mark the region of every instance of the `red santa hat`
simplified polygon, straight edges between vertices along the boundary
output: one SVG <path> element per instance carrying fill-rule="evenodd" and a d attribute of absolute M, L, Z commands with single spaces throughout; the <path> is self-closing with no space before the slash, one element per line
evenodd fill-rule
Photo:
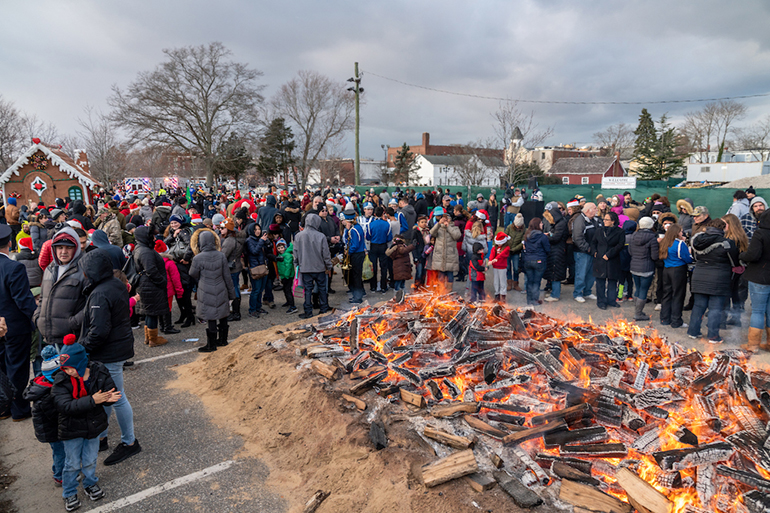
<path fill-rule="evenodd" d="M 499 232 L 495 237 L 494 241 L 496 245 L 501 246 L 508 242 L 511 239 L 508 235 L 503 232 Z"/>
<path fill-rule="evenodd" d="M 196 213 L 191 216 L 191 224 L 199 224 L 202 222 L 202 218 L 201 215 Z"/>
<path fill-rule="evenodd" d="M 163 240 L 158 240 L 155 242 L 154 249 L 159 253 L 164 253 L 169 250 L 167 246 Z"/>
<path fill-rule="evenodd" d="M 18 241 L 18 245 L 25 248 L 31 250 L 29 251 L 33 251 L 33 245 L 32 238 L 30 237 L 23 237 Z"/>

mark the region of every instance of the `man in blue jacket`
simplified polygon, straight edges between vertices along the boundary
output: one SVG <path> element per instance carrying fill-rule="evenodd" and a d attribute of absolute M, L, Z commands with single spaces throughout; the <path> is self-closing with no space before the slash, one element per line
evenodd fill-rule
<path fill-rule="evenodd" d="M 387 284 L 387 257 L 386 252 L 388 244 L 392 239 L 392 235 L 391 226 L 389 222 L 383 219 L 384 207 L 376 207 L 374 214 L 375 218 L 369 225 L 369 229 L 365 237 L 370 241 L 370 259 L 373 265 L 373 276 L 370 282 L 370 287 L 372 292 L 386 292 L 388 287 Z M 380 284 L 377 286 L 378 264 L 381 269 Z"/>
<path fill-rule="evenodd" d="M 10 406 L 10 411 L 0 411 L 0 420 L 12 416 L 15 422 L 31 417 L 30 403 L 22 398 L 22 394 L 29 380 L 29 358 L 31 346 L 32 324 L 32 316 L 36 308 L 36 302 L 31 292 L 25 266 L 11 259 L 9 255 L 13 231 L 8 225 L 0 225 L 0 318 L 5 318 L 7 328 L 4 343 L 0 343 L 0 371 L 6 374 L 17 391 Z"/>
<path fill-rule="evenodd" d="M 345 228 L 343 235 L 343 240 L 350 258 L 350 269 L 346 270 L 348 286 L 352 295 L 350 303 L 355 304 L 359 304 L 363 302 L 364 288 L 362 279 L 363 263 L 366 255 L 365 234 L 361 226 L 357 223 L 355 213 L 343 214 L 343 224 Z"/>

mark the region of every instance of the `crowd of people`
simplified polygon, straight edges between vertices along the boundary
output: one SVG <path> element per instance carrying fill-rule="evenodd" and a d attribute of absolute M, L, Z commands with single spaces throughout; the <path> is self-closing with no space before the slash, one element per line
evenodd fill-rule
<path fill-rule="evenodd" d="M 134 330 L 144 329 L 144 343 L 151 348 L 167 344 L 165 337 L 200 323 L 206 324 L 206 342 L 198 351 L 211 352 L 228 344 L 229 323 L 241 320 L 241 298 L 248 295 L 247 315 L 258 319 L 277 307 L 275 293 L 283 292 L 285 313 L 299 312 L 294 292 L 303 289 L 302 319 L 328 311 L 335 267 L 340 270 L 353 305 L 362 303 L 366 295 L 413 288 L 441 288 L 465 281 L 468 301 L 485 301 L 490 288 L 495 302 L 517 304 L 512 293 L 521 293 L 528 305 L 562 301 L 562 286 L 571 286 L 574 302 L 594 301 L 602 310 L 633 302 L 635 321 L 648 321 L 647 304 L 659 312 L 659 324 L 686 330 L 691 338 L 701 338 L 703 319 L 707 316 L 706 341 L 721 343 L 720 329 L 739 325 L 747 298 L 752 300 L 747 350 L 770 349 L 770 217 L 765 200 L 750 190 L 735 192 L 733 206 L 721 217 L 711 215 L 708 208 L 682 199 L 674 205 L 658 193 L 637 203 L 630 192 L 613 196 L 544 202 L 541 191 L 515 187 L 470 199 L 442 189 L 369 190 L 348 195 L 331 189 L 300 193 L 271 187 L 267 193 L 171 190 L 140 196 L 113 189 L 94 198 L 92 205 L 62 197 L 53 205 L 19 205 L 10 197 L 0 209 L 0 367 L 15 391 L 8 405 L 0 405 L 0 418 L 21 421 L 32 416 L 37 439 L 52 446 L 54 482 L 62 486 L 67 512 L 79 508 L 77 475 L 91 501 L 104 496 L 95 473 L 97 452 L 108 450 L 109 417 L 113 408 L 122 438 L 104 464 L 114 465 L 142 451 L 134 433 L 133 412 L 123 386 L 123 371 L 134 355 Z M 175 300 L 180 314 L 175 322 L 171 316 Z M 690 310 L 689 325 L 682 317 Z"/>

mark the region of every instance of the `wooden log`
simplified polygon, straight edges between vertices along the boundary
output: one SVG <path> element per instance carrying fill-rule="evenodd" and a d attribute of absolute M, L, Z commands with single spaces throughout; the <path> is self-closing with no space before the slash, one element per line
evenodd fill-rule
<path fill-rule="evenodd" d="M 495 479 L 502 490 L 506 492 L 513 500 L 515 504 L 521 508 L 532 508 L 539 505 L 543 502 L 542 498 L 533 491 L 525 486 L 519 479 L 510 476 L 506 473 L 501 471 L 495 471 L 493 474 Z"/>
<path fill-rule="evenodd" d="M 714 481 L 715 471 L 715 465 L 705 465 L 697 468 L 696 491 L 702 505 L 710 505 L 712 499 L 716 492 L 716 486 Z"/>
<path fill-rule="evenodd" d="M 541 452 L 536 454 L 535 459 L 540 466 L 547 469 L 550 469 L 554 462 L 558 461 L 584 473 L 591 475 L 593 464 L 593 462 L 589 460 L 585 460 L 569 457 L 563 457 Z"/>
<path fill-rule="evenodd" d="M 739 470 L 728 467 L 725 465 L 720 464 L 716 466 L 716 474 L 739 482 L 748 485 L 765 493 L 770 493 L 770 481 L 765 479 L 760 475 L 753 472 Z"/>
<path fill-rule="evenodd" d="M 714 443 L 702 445 L 697 448 L 672 450 L 653 453 L 653 456 L 661 469 L 669 471 L 676 470 L 681 470 L 695 466 L 699 466 L 726 460 L 731 456 L 734 451 L 733 447 L 730 443 L 724 442 L 716 442 Z"/>
<path fill-rule="evenodd" d="M 381 380 L 387 376 L 388 372 L 386 369 L 365 379 L 359 383 L 350 388 L 349 392 L 353 395 L 360 395 L 370 389 Z"/>
<path fill-rule="evenodd" d="M 631 513 L 632 509 L 631 505 L 621 501 L 615 497 L 609 495 L 593 487 L 570 480 L 563 480 L 561 486 L 559 498 L 575 506 L 592 512 L 609 513 Z"/>
<path fill-rule="evenodd" d="M 435 381 L 431 380 L 427 382 L 427 386 L 436 401 L 439 401 L 443 400 L 443 394 L 438 386 Z"/>
<path fill-rule="evenodd" d="M 329 496 L 331 492 L 325 492 L 319 489 L 305 504 L 303 511 L 303 513 L 314 513 L 324 500 Z"/>
<path fill-rule="evenodd" d="M 318 360 L 314 360 L 311 364 L 311 368 L 317 373 L 325 377 L 331 381 L 334 381 L 340 378 L 342 374 L 339 368 L 335 366 L 328 365 Z"/>
<path fill-rule="evenodd" d="M 350 395 L 343 393 L 342 396 L 343 399 L 354 404 L 359 411 L 366 411 L 367 405 L 364 401 Z"/>
<path fill-rule="evenodd" d="M 530 411 L 529 407 L 517 404 L 500 403 L 484 401 L 479 402 L 480 407 L 488 409 L 496 410 L 501 411 L 521 413 L 526 413 Z"/>
<path fill-rule="evenodd" d="M 350 379 L 355 380 L 369 377 L 370 376 L 381 372 L 388 369 L 384 366 L 377 365 L 364 369 L 350 372 Z"/>
<path fill-rule="evenodd" d="M 426 487 L 432 487 L 454 479 L 478 472 L 478 466 L 474 455 L 471 449 L 460 451 L 431 463 L 422 466 L 421 472 L 423 481 Z"/>
<path fill-rule="evenodd" d="M 478 492 L 483 492 L 488 490 L 492 488 L 497 485 L 497 483 L 494 478 L 486 474 L 479 473 L 475 473 L 469 475 L 464 478 L 474 490 Z"/>
<path fill-rule="evenodd" d="M 436 441 L 443 444 L 459 450 L 468 449 L 473 447 L 474 441 L 466 437 L 451 434 L 432 426 L 426 426 L 423 432 L 423 435 Z"/>
<path fill-rule="evenodd" d="M 410 404 L 419 408 L 426 408 L 426 401 L 423 395 L 409 391 L 401 387 L 400 392 L 400 397 L 403 402 Z"/>
<path fill-rule="evenodd" d="M 508 414 L 491 411 L 486 414 L 487 418 L 492 421 L 501 422 L 509 424 L 521 425 L 525 422 L 525 417 L 521 416 L 516 416 Z"/>
<path fill-rule="evenodd" d="M 477 418 L 470 415 L 464 415 L 463 418 L 468 425 L 472 428 L 494 438 L 501 439 L 505 437 L 508 433 L 505 431 L 496 428 Z"/>
<path fill-rule="evenodd" d="M 509 434 L 503 438 L 504 445 L 515 445 L 521 442 L 542 436 L 548 433 L 562 429 L 567 425 L 561 417 L 546 424 L 533 428 Z"/>
<path fill-rule="evenodd" d="M 276 353 L 277 351 L 276 347 L 270 346 L 264 346 L 262 347 L 257 349 L 257 351 L 253 354 L 254 359 L 259 359 L 269 354 Z"/>
<path fill-rule="evenodd" d="M 600 482 L 592 476 L 574 468 L 567 464 L 557 460 L 554 460 L 550 468 L 551 472 L 560 478 L 579 482 L 593 486 L 599 486 Z"/>
<path fill-rule="evenodd" d="M 510 325 L 517 336 L 514 338 L 529 338 L 529 335 L 523 322 L 518 314 L 513 308 L 509 313 L 508 319 Z"/>
<path fill-rule="evenodd" d="M 606 444 L 565 445 L 560 446 L 560 455 L 564 456 L 596 458 L 614 458 L 627 456 L 628 452 L 627 447 L 622 443 L 608 443 Z"/>
<path fill-rule="evenodd" d="M 490 455 L 490 460 L 492 464 L 495 468 L 502 468 L 504 464 L 504 460 L 497 454 L 496 453 L 492 453 L 491 457 Z"/>
<path fill-rule="evenodd" d="M 532 425 L 534 426 L 547 423 L 555 419 L 562 419 L 566 420 L 583 418 L 587 414 L 591 414 L 591 406 L 587 403 L 583 403 L 581 404 L 564 409 L 533 417 L 531 421 Z"/>
<path fill-rule="evenodd" d="M 355 318 L 350 322 L 349 331 L 349 345 L 351 354 L 356 354 L 359 349 L 359 338 L 360 334 L 359 329 L 359 318 Z"/>
<path fill-rule="evenodd" d="M 630 503 L 640 513 L 669 513 L 673 505 L 667 498 L 639 476 L 627 468 L 621 468 L 616 475 L 617 482 L 626 492 Z"/>
<path fill-rule="evenodd" d="M 431 415 L 436 418 L 450 417 L 464 413 L 477 413 L 479 410 L 479 404 L 475 402 L 452 402 L 454 403 L 436 405 L 431 408 Z"/>
<path fill-rule="evenodd" d="M 547 485 L 551 480 L 549 476 L 544 472 L 542 467 L 533 460 L 529 453 L 520 446 L 516 446 L 511 449 L 511 451 L 536 477 L 539 484 L 543 486 Z"/>
<path fill-rule="evenodd" d="M 581 443 L 585 444 L 604 441 L 610 438 L 604 426 L 595 426 L 587 428 L 573 430 L 555 431 L 544 436 L 544 442 L 547 447 L 551 447 L 573 443 Z"/>
<path fill-rule="evenodd" d="M 743 504 L 745 504 L 748 509 L 749 513 L 766 513 L 770 512 L 770 496 L 756 490 L 755 489 L 742 495 Z"/>
<path fill-rule="evenodd" d="M 381 421 L 377 420 L 370 425 L 370 431 L 369 436 L 374 445 L 377 450 L 380 450 L 386 448 L 388 444 L 388 441 L 384 425 Z"/>

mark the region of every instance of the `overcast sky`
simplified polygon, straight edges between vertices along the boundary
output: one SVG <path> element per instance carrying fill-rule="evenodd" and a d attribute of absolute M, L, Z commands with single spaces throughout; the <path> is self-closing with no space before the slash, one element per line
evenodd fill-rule
<path fill-rule="evenodd" d="M 748 95 L 770 93 L 770 1 L 744 0 L 729 3 L 713 0 L 565 1 L 398 1 L 294 0 L 283 2 L 228 0 L 34 1 L 5 1 L 0 3 L 3 29 L 0 33 L 0 94 L 22 110 L 54 124 L 61 133 L 73 133 L 87 103 L 106 110 L 112 84 L 125 87 L 142 71 L 153 70 L 163 59 L 162 49 L 220 41 L 234 53 L 233 58 L 265 73 L 262 79 L 268 97 L 300 70 L 313 69 L 342 82 L 352 75 L 355 60 L 363 71 L 364 100 L 361 121 L 361 157 L 383 159 L 381 145 L 420 144 L 421 132 L 430 132 L 433 144 L 465 143 L 494 136 L 491 115 L 498 107 L 497 101 L 445 94 L 402 85 L 373 76 L 369 72 L 418 85 L 475 95 L 549 101 L 647 101 Z M 540 125 L 555 128 L 549 143 L 593 143 L 593 133 L 619 121 L 636 126 L 642 106 L 521 104 L 523 110 L 533 110 Z M 688 111 L 699 109 L 703 104 L 646 105 L 655 119 L 667 111 L 675 123 Z M 747 123 L 770 114 L 770 96 L 742 100 L 748 108 Z M 352 132 L 343 147 L 353 157 Z"/>

